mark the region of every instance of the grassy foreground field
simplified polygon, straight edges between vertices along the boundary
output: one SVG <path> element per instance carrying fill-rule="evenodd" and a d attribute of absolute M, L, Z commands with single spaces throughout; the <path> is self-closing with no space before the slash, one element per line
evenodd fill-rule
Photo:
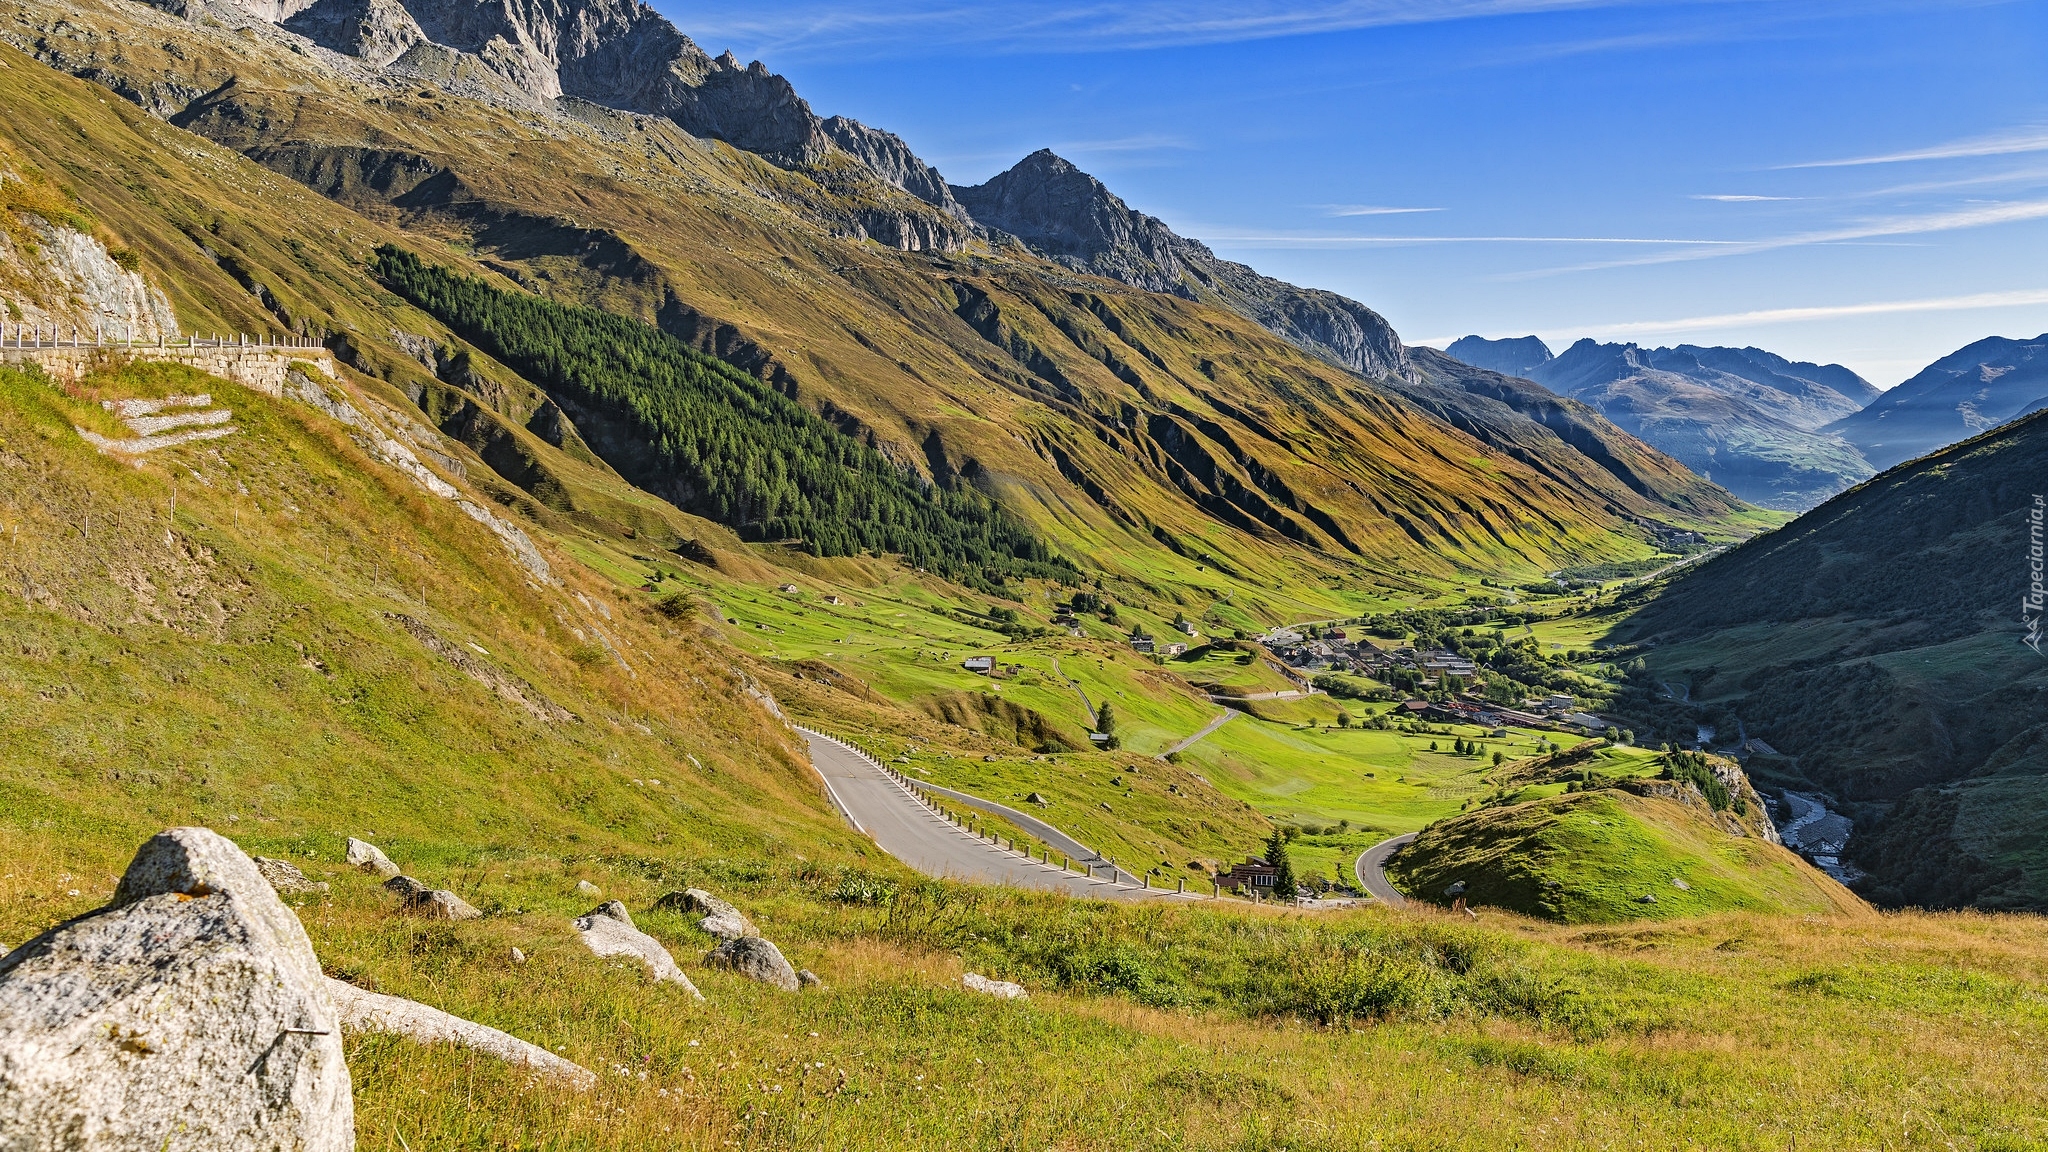
<path fill-rule="evenodd" d="M 127 369 L 68 396 L 26 377 L 0 374 L 0 510 L 10 594 L 0 600 L 0 939 L 11 944 L 104 902 L 135 844 L 164 826 L 202 822 L 333 884 L 330 894 L 295 901 L 329 973 L 505 1028 L 602 1073 L 595 1092 L 568 1094 L 466 1053 L 373 1036 L 349 1041 L 362 1148 L 928 1148 L 1191 1149 L 1710 1147 L 2027 1148 L 2048 1139 L 2038 1102 L 2048 1085 L 2048 928 L 2030 917 L 1721 915 L 1588 931 L 1489 912 L 1477 921 L 1430 912 L 1304 914 L 1224 904 L 1129 908 L 925 881 L 878 854 L 841 823 L 764 708 L 750 700 L 732 625 L 671 617 L 542 536 L 558 588 L 533 579 L 483 527 L 366 455 L 341 427 L 312 411 L 169 370 Z M 973 747 L 921 744 L 912 761 L 1000 790 L 1055 768 L 1131 810 L 1095 827 L 1134 838 L 1200 780 L 1136 753 L 972 756 Z M 86 449 L 72 425 L 118 433 L 93 400 L 203 387 L 236 411 L 237 436 L 124 464 Z M 691 883 L 735 899 L 825 990 L 785 996 L 704 966 L 709 938 L 653 901 Z M 702 1005 L 586 954 L 567 922 L 592 904 L 579 879 L 625 902 L 708 994 Z M 341 858 L 345 835 L 372 836 L 412 874 L 455 890 L 487 915 L 462 925 L 420 922 Z M 394 625 L 411 619 L 577 719 L 541 719 Z M 847 726 L 901 716 L 896 706 L 787 676 L 791 709 L 833 702 Z M 1416 777 L 1464 772 L 1387 733 L 1293 731 L 1311 756 L 1324 742 L 1388 740 Z M 1209 793 L 1210 843 L 1241 843 L 1263 824 Z M 960 991 L 964 970 L 1023 981 L 1033 998 L 1006 1005 Z M 1103 653 L 1094 681 L 1133 700 L 1143 667 Z M 1336 860 L 1355 830 L 1304 838 Z M 360 380 L 345 394 L 369 408 L 381 393 Z M 1094 791 L 1053 796 L 1078 811 Z"/>

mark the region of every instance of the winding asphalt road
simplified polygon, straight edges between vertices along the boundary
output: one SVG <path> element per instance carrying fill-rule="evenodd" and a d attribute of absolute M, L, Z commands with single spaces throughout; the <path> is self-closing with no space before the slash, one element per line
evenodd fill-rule
<path fill-rule="evenodd" d="M 880 765 L 843 742 L 806 730 L 813 766 L 823 778 L 836 806 L 855 828 L 870 837 L 883 850 L 917 870 L 931 876 L 1057 892 L 1086 898 L 1127 900 L 1205 898 L 1210 895 L 1140 887 L 1134 878 L 1115 873 L 1124 882 L 1113 882 L 1107 864 L 1098 864 L 1092 876 L 1084 876 L 999 846 L 956 825 L 932 809 Z M 1079 862 L 1099 859 L 1096 854 L 1051 826 L 1016 810 L 947 790 L 932 790 L 1002 815 L 1043 838 L 1055 848 L 1064 846 Z"/>
<path fill-rule="evenodd" d="M 1407 906 L 1407 898 L 1392 886 L 1385 874 L 1384 867 L 1387 860 L 1395 851 L 1416 839 L 1417 833 L 1409 833 L 1383 841 L 1366 850 L 1356 861 L 1355 873 L 1362 887 L 1371 895 L 1391 907 L 1398 908 Z"/>

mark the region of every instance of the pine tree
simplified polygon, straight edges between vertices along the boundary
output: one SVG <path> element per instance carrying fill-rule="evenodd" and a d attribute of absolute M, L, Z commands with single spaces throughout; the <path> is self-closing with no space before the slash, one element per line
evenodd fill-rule
<path fill-rule="evenodd" d="M 1282 832 L 1276 828 L 1269 840 L 1266 851 L 1268 862 L 1277 869 L 1272 893 L 1276 899 L 1292 900 L 1299 894 L 1299 887 L 1286 848 Z"/>

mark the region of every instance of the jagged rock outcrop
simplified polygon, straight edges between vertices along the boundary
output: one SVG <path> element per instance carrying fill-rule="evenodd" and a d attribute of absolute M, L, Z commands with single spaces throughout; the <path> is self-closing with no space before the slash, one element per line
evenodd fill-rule
<path fill-rule="evenodd" d="M 335 1006 L 307 934 L 248 857 L 226 838 L 204 828 L 176 828 L 157 835 L 140 847 L 108 906 L 53 929 L 0 960 L 0 1148 L 106 1150 L 167 1147 L 342 1152 L 354 1148 L 352 1101 Z"/>
<path fill-rule="evenodd" d="M 1174 233 L 1163 221 L 1130 208 L 1100 181 L 1049 150 L 1040 150 L 982 185 L 952 188 L 954 196 L 978 224 L 1013 236 L 1035 252 L 1076 270 L 1107 277 L 1139 288 L 1222 304 L 1310 351 L 1361 374 L 1376 377 L 1397 371 L 1404 361 L 1402 344 L 1388 323 L 1365 306 L 1334 293 L 1299 287 L 1261 275 L 1247 266 L 1218 258 L 1207 246 Z"/>

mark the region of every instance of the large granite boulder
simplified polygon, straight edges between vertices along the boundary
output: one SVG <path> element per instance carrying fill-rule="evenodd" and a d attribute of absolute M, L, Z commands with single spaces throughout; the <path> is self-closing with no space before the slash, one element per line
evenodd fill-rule
<path fill-rule="evenodd" d="M 215 1149 L 344 1152 L 354 1147 L 352 1099 L 335 1007 L 306 932 L 247 856 L 228 840 L 205 828 L 175 828 L 142 845 L 107 906 L 52 929 L 0 959 L 0 1149 L 15 1150 Z"/>
<path fill-rule="evenodd" d="M 655 981 L 679 984 L 698 1000 L 703 1000 L 702 994 L 658 941 L 637 929 L 624 905 L 617 901 L 608 901 L 572 923 L 586 946 L 597 956 L 609 958 L 618 957 L 638 960 L 646 967 Z"/>

